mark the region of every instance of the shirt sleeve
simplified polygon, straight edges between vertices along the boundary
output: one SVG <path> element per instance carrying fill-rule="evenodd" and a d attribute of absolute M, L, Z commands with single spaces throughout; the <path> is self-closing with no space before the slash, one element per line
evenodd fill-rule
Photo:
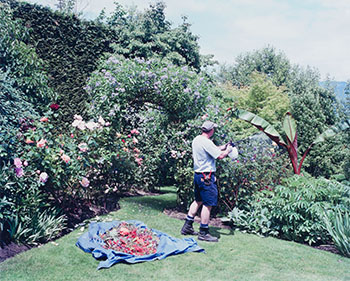
<path fill-rule="evenodd" d="M 205 151 L 215 159 L 216 159 L 220 156 L 221 152 L 220 148 L 215 145 L 212 141 L 208 139 L 208 141 L 206 142 L 204 147 Z"/>

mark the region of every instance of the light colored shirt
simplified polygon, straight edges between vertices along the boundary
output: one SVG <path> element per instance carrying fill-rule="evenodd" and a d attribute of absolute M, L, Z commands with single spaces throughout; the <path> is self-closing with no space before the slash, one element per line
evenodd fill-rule
<path fill-rule="evenodd" d="M 195 137 L 192 143 L 192 149 L 194 164 L 194 172 L 216 172 L 216 167 L 215 160 L 220 156 L 221 152 L 220 148 L 215 145 L 211 140 L 204 136 L 200 135 Z"/>

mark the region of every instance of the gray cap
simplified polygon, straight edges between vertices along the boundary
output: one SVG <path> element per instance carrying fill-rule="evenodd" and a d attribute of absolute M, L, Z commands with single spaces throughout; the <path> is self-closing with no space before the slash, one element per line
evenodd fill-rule
<path fill-rule="evenodd" d="M 202 126 L 203 127 L 201 127 L 203 131 L 209 131 L 214 128 L 218 127 L 218 125 L 217 124 L 210 121 L 205 121 Z"/>

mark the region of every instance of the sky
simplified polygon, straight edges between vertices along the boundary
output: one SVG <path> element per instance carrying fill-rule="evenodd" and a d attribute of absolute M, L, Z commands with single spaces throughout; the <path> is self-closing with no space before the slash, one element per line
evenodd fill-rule
<path fill-rule="evenodd" d="M 322 81 L 328 78 L 337 81 L 345 81 L 350 80 L 350 0 L 344 0 L 162 0 L 166 5 L 165 13 L 167 18 L 176 28 L 182 21 L 182 16 L 187 16 L 192 32 L 199 36 L 200 53 L 204 55 L 213 54 L 215 60 L 223 64 L 234 64 L 237 56 L 258 50 L 268 46 L 274 47 L 276 51 L 284 53 L 291 63 L 299 65 L 304 68 L 308 66 L 318 70 Z M 96 17 L 104 7 L 107 14 L 113 12 L 115 0 L 77 0 L 77 10 L 82 11 L 84 17 L 90 19 Z M 157 1 L 151 0 L 118 0 L 120 4 L 125 7 L 137 6 L 138 10 L 142 11 Z M 27 0 L 27 2 L 34 3 L 54 8 L 58 0 Z"/>

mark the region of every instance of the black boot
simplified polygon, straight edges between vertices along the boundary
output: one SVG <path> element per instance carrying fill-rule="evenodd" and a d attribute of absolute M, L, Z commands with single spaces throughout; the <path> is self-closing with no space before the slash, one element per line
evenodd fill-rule
<path fill-rule="evenodd" d="M 198 235 L 198 232 L 194 231 L 193 226 L 193 221 L 189 220 L 186 219 L 184 224 L 181 230 L 181 234 L 184 235 Z"/>
<path fill-rule="evenodd" d="M 218 238 L 217 237 L 213 237 L 213 236 L 209 234 L 209 228 L 200 228 L 200 233 L 199 231 L 198 239 L 203 241 L 210 242 L 218 242 Z"/>

